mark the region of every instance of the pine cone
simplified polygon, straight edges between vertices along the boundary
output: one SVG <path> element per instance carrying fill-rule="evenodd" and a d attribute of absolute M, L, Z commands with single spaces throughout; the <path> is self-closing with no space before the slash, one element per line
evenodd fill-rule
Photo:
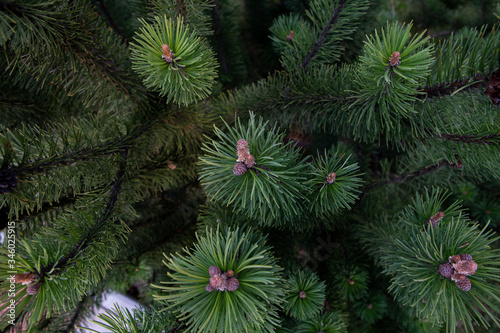
<path fill-rule="evenodd" d="M 462 260 L 457 263 L 453 264 L 453 267 L 458 274 L 469 275 L 473 275 L 477 269 L 477 263 L 476 263 L 472 260 Z"/>
<path fill-rule="evenodd" d="M 240 176 L 246 173 L 247 172 L 247 168 L 245 164 L 241 162 L 234 164 L 233 171 L 234 175 Z"/>
<path fill-rule="evenodd" d="M 449 262 L 453 264 L 456 263 L 458 263 L 461 259 L 459 255 L 454 255 L 450 257 L 449 258 Z"/>
<path fill-rule="evenodd" d="M 206 290 L 207 292 L 211 292 L 215 291 L 214 287 L 209 283 L 208 285 L 207 283 Z"/>
<path fill-rule="evenodd" d="M 465 277 L 464 279 L 457 281 L 456 282 L 456 286 L 460 288 L 461 290 L 465 291 L 469 291 L 471 288 L 471 281 L 467 278 Z"/>
<path fill-rule="evenodd" d="M 442 212 L 438 212 L 430 218 L 427 222 L 428 225 L 430 223 L 432 226 L 434 228 L 440 220 L 444 217 L 444 213 Z"/>
<path fill-rule="evenodd" d="M 393 53 L 389 59 L 389 65 L 393 67 L 399 65 L 401 63 L 400 58 L 400 53 L 396 51 L 396 52 Z"/>
<path fill-rule="evenodd" d="M 233 270 L 229 270 L 224 274 L 229 278 L 230 278 L 234 276 L 234 272 Z"/>
<path fill-rule="evenodd" d="M 252 168 L 255 164 L 255 160 L 253 156 L 254 155 L 248 154 L 246 157 L 245 164 L 248 168 Z"/>
<path fill-rule="evenodd" d="M 41 283 L 39 282 L 35 284 L 32 284 L 28 285 L 26 290 L 28 295 L 35 295 L 39 290 L 41 286 Z"/>
<path fill-rule="evenodd" d="M 34 282 L 38 279 L 38 275 L 34 273 L 24 273 L 22 274 L 16 274 L 14 275 L 14 279 L 15 283 L 21 283 L 22 285 L 26 285 L 30 284 Z"/>
<path fill-rule="evenodd" d="M 460 254 L 460 259 L 463 260 L 473 260 L 473 257 L 469 254 Z"/>
<path fill-rule="evenodd" d="M 333 184 L 334 181 L 335 183 L 336 178 L 336 174 L 333 172 L 329 174 L 326 179 L 328 184 Z"/>
<path fill-rule="evenodd" d="M 300 290 L 299 297 L 302 299 L 306 298 L 306 293 L 307 292 L 301 291 Z"/>
<path fill-rule="evenodd" d="M 451 276 L 451 280 L 456 282 L 459 281 L 466 279 L 465 275 L 457 273 L 453 273 Z"/>
<path fill-rule="evenodd" d="M 439 272 L 443 277 L 447 278 L 451 277 L 454 272 L 453 266 L 452 265 L 448 263 L 444 263 L 439 266 Z"/>
<path fill-rule="evenodd" d="M 220 275 L 221 273 L 221 271 L 219 267 L 215 266 L 210 266 L 208 270 L 210 276 L 213 277 L 215 275 Z"/>
<path fill-rule="evenodd" d="M 227 290 L 231 292 L 232 292 L 238 289 L 239 287 L 239 282 L 236 277 L 231 277 L 231 278 L 227 280 Z"/>
<path fill-rule="evenodd" d="M 227 277 L 223 274 L 221 275 L 214 275 L 214 276 L 210 278 L 210 283 L 214 289 L 221 291 L 225 291 L 227 287 Z"/>
<path fill-rule="evenodd" d="M 10 193 L 16 187 L 18 183 L 17 174 L 9 168 L 1 170 L 0 171 L 0 194 Z"/>

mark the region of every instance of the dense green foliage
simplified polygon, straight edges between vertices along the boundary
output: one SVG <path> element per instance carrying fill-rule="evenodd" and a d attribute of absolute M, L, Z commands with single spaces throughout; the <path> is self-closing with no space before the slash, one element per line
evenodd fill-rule
<path fill-rule="evenodd" d="M 85 332 L 85 321 L 93 316 L 105 291 L 111 290 L 132 296 L 143 306 L 133 310 L 115 307 L 95 319 L 105 330 L 113 332 L 364 332 L 500 332 L 500 139 L 500 6 L 497 1 L 233 0 L 0 0 L 0 109 L 0 330 L 4 332 Z"/>

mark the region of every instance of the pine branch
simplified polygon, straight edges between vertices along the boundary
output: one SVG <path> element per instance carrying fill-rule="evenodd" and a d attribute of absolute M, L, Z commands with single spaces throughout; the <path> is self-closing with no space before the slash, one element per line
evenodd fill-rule
<path fill-rule="evenodd" d="M 314 45 L 312 50 L 308 53 L 302 62 L 301 69 L 305 69 L 310 62 L 324 43 L 329 31 L 333 28 L 338 17 L 344 8 L 344 4 L 346 3 L 346 0 L 341 0 L 338 5 L 335 9 L 330 20 L 321 33 L 319 37 L 316 41 Z M 295 74 L 295 79 L 299 78 L 300 70 Z"/>
<path fill-rule="evenodd" d="M 118 195 L 121 189 L 121 185 L 125 174 L 125 169 L 127 160 L 128 150 L 125 150 L 122 154 L 123 160 L 117 173 L 116 180 L 111 189 L 112 190 L 105 209 L 100 221 L 93 226 L 87 233 L 86 235 L 83 235 L 81 241 L 73 248 L 72 252 L 65 256 L 59 261 L 42 267 L 39 272 L 35 272 L 40 276 L 40 281 L 42 284 L 45 280 L 45 277 L 48 276 L 48 272 L 54 271 L 55 272 L 61 272 L 70 260 L 74 258 L 80 251 L 84 251 L 91 241 L 97 237 L 99 233 L 109 220 L 114 209 Z"/>
<path fill-rule="evenodd" d="M 80 302 L 78 304 L 72 316 L 71 315 L 71 319 L 63 332 L 70 333 L 74 332 L 74 326 L 79 318 L 80 314 L 82 310 L 86 310 L 83 307 L 84 302 L 88 296 L 84 296 Z"/>
<path fill-rule="evenodd" d="M 480 137 L 476 137 L 473 135 L 446 134 L 441 134 L 441 137 L 446 139 L 452 141 L 470 144 L 481 144 L 483 145 L 498 144 L 498 140 L 500 137 L 500 133 L 495 133 L 497 134 L 492 134 Z"/>
<path fill-rule="evenodd" d="M 434 85 L 435 86 L 429 86 L 419 89 L 426 93 L 426 94 L 420 96 L 421 99 L 432 98 L 438 98 L 443 96 L 452 95 L 458 92 L 469 92 L 473 90 L 482 88 L 487 85 L 487 81 L 484 77 L 482 80 L 471 83 L 473 84 L 468 83 L 473 79 L 457 80 L 450 83 Z"/>
<path fill-rule="evenodd" d="M 407 174 L 399 175 L 391 174 L 389 179 L 379 182 L 372 183 L 366 186 L 365 190 L 363 194 L 368 191 L 375 187 L 382 186 L 390 184 L 398 184 L 424 176 L 449 166 L 454 166 L 446 161 L 442 161 L 437 164 L 430 166 L 424 168 Z"/>

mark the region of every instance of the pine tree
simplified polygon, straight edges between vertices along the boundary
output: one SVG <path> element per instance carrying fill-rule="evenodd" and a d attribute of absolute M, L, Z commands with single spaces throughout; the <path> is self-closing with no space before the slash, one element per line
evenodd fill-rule
<path fill-rule="evenodd" d="M 232 1 L 228 0 L 0 0 L 1 95 L 0 150 L 0 211 L 3 240 L 0 247 L 0 330 L 7 332 L 84 332 L 83 321 L 94 313 L 104 291 L 113 290 L 135 296 L 143 306 L 131 312 L 118 306 L 99 316 L 98 324 L 113 332 L 500 332 L 500 223 L 500 36 L 498 32 L 500 5 L 492 1 L 477 2 L 434 0 L 414 2 L 351 0 Z"/>

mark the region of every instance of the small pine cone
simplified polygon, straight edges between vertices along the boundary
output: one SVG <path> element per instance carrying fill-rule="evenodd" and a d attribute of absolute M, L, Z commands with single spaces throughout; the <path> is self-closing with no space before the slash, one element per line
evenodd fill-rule
<path fill-rule="evenodd" d="M 248 154 L 245 161 L 245 165 L 249 168 L 252 168 L 255 164 L 255 160 L 253 156 L 254 155 Z"/>
<path fill-rule="evenodd" d="M 450 257 L 449 258 L 449 262 L 453 264 L 456 263 L 458 263 L 461 259 L 459 255 L 454 255 Z"/>
<path fill-rule="evenodd" d="M 457 263 L 453 264 L 453 267 L 458 274 L 469 275 L 473 275 L 477 269 L 477 263 L 476 263 L 472 260 L 462 260 Z"/>
<path fill-rule="evenodd" d="M 369 303 L 365 306 L 369 309 L 372 309 L 373 305 L 370 303 Z"/>
<path fill-rule="evenodd" d="M 289 35 L 286 36 L 286 40 L 288 41 L 292 41 L 294 37 L 294 32 L 295 31 L 291 30 Z"/>
<path fill-rule="evenodd" d="M 464 291 L 469 291 L 471 288 L 471 281 L 467 278 L 466 277 L 463 279 L 455 282 L 457 287 Z"/>
<path fill-rule="evenodd" d="M 25 273 L 21 274 L 15 274 L 14 277 L 15 283 L 21 283 L 22 285 L 26 285 L 30 284 L 34 282 L 38 279 L 38 275 L 34 273 Z"/>
<path fill-rule="evenodd" d="M 234 276 L 234 272 L 233 270 L 229 270 L 224 274 L 229 278 L 230 278 Z"/>
<path fill-rule="evenodd" d="M 306 296 L 306 292 L 302 291 L 300 291 L 299 296 L 301 299 L 305 299 L 307 295 Z"/>
<path fill-rule="evenodd" d="M 237 144 L 237 148 L 238 152 L 240 150 L 244 150 L 248 149 L 248 144 L 246 140 L 242 139 L 241 139 L 239 140 L 238 140 Z"/>
<path fill-rule="evenodd" d="M 442 212 L 438 212 L 430 218 L 427 222 L 428 225 L 430 223 L 432 226 L 434 228 L 440 220 L 444 217 L 444 213 Z"/>
<path fill-rule="evenodd" d="M 214 276 L 210 278 L 210 283 L 214 289 L 221 291 L 225 291 L 227 287 L 227 277 L 223 274 L 221 275 L 214 275 Z"/>
<path fill-rule="evenodd" d="M 349 279 L 348 282 L 350 285 L 354 285 L 355 283 L 355 281 L 351 279 Z"/>
<path fill-rule="evenodd" d="M 11 169 L 9 168 L 1 170 L 0 171 L 0 194 L 10 193 L 16 187 L 18 183 L 17 174 L 13 171 L 9 170 Z"/>
<path fill-rule="evenodd" d="M 174 54 L 171 51 L 171 50 L 167 44 L 163 44 L 162 47 L 162 53 L 163 53 L 162 57 L 166 62 L 171 63 L 173 62 L 173 58 Z"/>
<path fill-rule="evenodd" d="M 439 272 L 443 277 L 447 278 L 451 277 L 454 272 L 453 266 L 452 265 L 448 263 L 444 263 L 439 266 Z"/>
<path fill-rule="evenodd" d="M 208 270 L 210 276 L 213 277 L 215 275 L 220 275 L 221 273 L 221 271 L 219 267 L 215 266 L 210 266 Z"/>
<path fill-rule="evenodd" d="M 469 254 L 460 254 L 460 259 L 463 260 L 473 260 L 473 257 Z"/>
<path fill-rule="evenodd" d="M 455 281 L 460 281 L 466 279 L 465 275 L 457 273 L 453 273 L 451 276 L 451 280 L 457 282 Z"/>
<path fill-rule="evenodd" d="M 206 290 L 207 292 L 211 292 L 215 291 L 215 288 L 209 283 L 208 285 L 207 283 Z"/>
<path fill-rule="evenodd" d="M 35 283 L 37 284 L 32 284 L 28 285 L 26 290 L 28 295 L 35 295 L 39 290 L 41 286 L 41 283 L 39 282 Z"/>
<path fill-rule="evenodd" d="M 400 58 L 400 53 L 396 51 L 396 52 L 393 53 L 389 59 L 389 65 L 392 67 L 399 65 L 401 63 Z"/>
<path fill-rule="evenodd" d="M 227 290 L 231 292 L 232 292 L 238 289 L 239 287 L 239 282 L 236 277 L 232 277 L 227 280 Z"/>
<path fill-rule="evenodd" d="M 326 179 L 328 184 L 333 184 L 334 181 L 335 183 L 336 178 L 336 174 L 333 172 L 329 174 Z"/>
<path fill-rule="evenodd" d="M 247 166 L 244 163 L 240 162 L 239 162 L 235 164 L 233 168 L 233 174 L 239 176 L 240 176 L 246 173 L 248 169 L 247 170 Z"/>

